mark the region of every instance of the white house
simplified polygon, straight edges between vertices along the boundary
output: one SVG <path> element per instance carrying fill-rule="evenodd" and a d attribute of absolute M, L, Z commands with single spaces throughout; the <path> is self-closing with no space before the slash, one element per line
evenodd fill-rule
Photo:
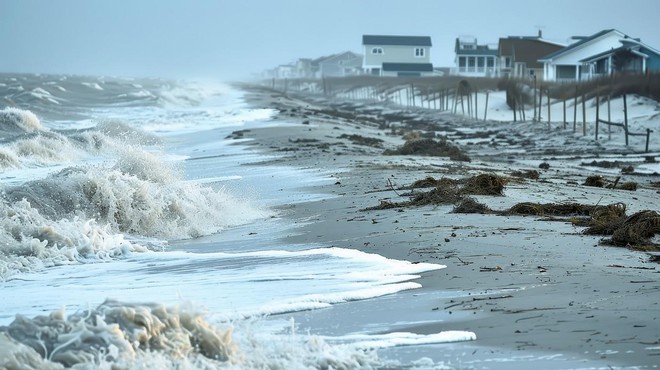
<path fill-rule="evenodd" d="M 462 36 L 456 39 L 455 46 L 455 63 L 456 67 L 453 69 L 452 74 L 463 76 L 478 77 L 494 77 L 497 72 L 497 58 L 498 52 L 497 48 L 492 48 L 488 45 L 479 45 L 476 38 L 471 36 Z"/>
<path fill-rule="evenodd" d="M 539 62 L 543 63 L 543 71 L 544 79 L 548 81 L 575 81 L 589 78 L 591 71 L 587 68 L 583 68 L 584 61 L 603 52 L 618 48 L 622 45 L 621 40 L 629 38 L 627 35 L 615 29 L 607 29 L 587 37 L 582 37 L 576 42 L 554 52 L 539 59 Z"/>
<path fill-rule="evenodd" d="M 363 35 L 362 43 L 364 48 L 364 55 L 362 67 L 366 73 L 374 75 L 385 76 L 421 76 L 433 74 L 433 67 L 430 61 L 430 49 L 432 45 L 430 36 L 402 36 L 380 35 Z"/>

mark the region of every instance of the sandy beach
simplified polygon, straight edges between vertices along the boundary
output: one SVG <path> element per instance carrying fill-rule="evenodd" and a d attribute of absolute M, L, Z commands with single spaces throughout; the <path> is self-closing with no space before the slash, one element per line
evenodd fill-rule
<path fill-rule="evenodd" d="M 337 305 L 324 310 L 302 312 L 292 315 L 302 330 L 309 326 L 325 333 L 344 334 L 361 331 L 385 334 L 392 331 L 426 334 L 450 330 L 474 331 L 477 341 L 387 349 L 401 358 L 412 360 L 427 357 L 454 368 L 494 369 L 657 368 L 660 360 L 660 319 L 658 265 L 647 252 L 604 244 L 609 236 L 584 234 L 585 227 L 578 222 L 584 215 L 521 214 L 503 213 L 519 203 L 601 205 L 624 204 L 627 216 L 643 210 L 657 211 L 659 174 L 643 170 L 645 163 L 653 163 L 657 153 L 641 153 L 639 147 L 627 148 L 605 141 L 595 142 L 571 131 L 539 123 L 481 122 L 443 112 L 323 99 L 317 96 L 287 95 L 271 90 L 244 86 L 251 106 L 277 108 L 277 120 L 291 122 L 290 126 L 233 132 L 234 138 L 253 139 L 248 145 L 279 155 L 271 164 L 285 164 L 332 174 L 334 185 L 310 186 L 306 191 L 330 195 L 324 200 L 279 207 L 278 213 L 300 225 L 284 242 L 352 248 L 396 259 L 443 264 L 448 268 L 425 273 L 418 281 L 424 288 L 375 299 Z M 468 196 L 496 213 L 453 213 L 457 200 L 424 205 L 408 204 L 413 195 L 428 192 L 431 188 L 410 188 L 414 182 L 428 178 L 460 181 L 484 174 L 507 180 L 500 195 L 472 194 Z M 439 156 L 405 155 L 383 155 L 385 150 L 395 150 L 404 144 L 406 135 L 446 137 L 470 157 L 470 161 L 458 161 Z M 635 169 L 626 171 L 587 164 L 594 161 L 614 160 L 609 157 L 628 160 Z M 586 186 L 585 181 L 592 175 L 602 176 L 605 187 Z M 635 192 L 616 185 L 635 182 Z M 647 240 L 657 246 L 657 238 Z"/>

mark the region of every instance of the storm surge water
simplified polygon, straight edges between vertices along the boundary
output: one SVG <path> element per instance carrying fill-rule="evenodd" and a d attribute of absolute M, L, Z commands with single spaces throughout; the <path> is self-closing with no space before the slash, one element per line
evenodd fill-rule
<path fill-rule="evenodd" d="M 304 181 L 337 181 L 323 173 L 289 167 L 242 165 L 263 160 L 265 156 L 224 139 L 235 129 L 290 124 L 272 120 L 273 110 L 246 107 L 240 92 L 227 86 L 175 83 L 167 81 L 35 75 L 0 75 L 0 189 L 0 280 L 4 297 L 0 317 L 0 369 L 120 368 L 280 369 L 307 368 L 376 368 L 388 362 L 378 357 L 377 349 L 404 343 L 423 343 L 473 339 L 472 332 L 439 337 L 391 333 L 386 336 L 358 335 L 332 338 L 296 333 L 296 324 L 287 318 L 286 313 L 330 307 L 335 304 L 377 297 L 420 287 L 413 280 L 421 273 L 445 266 L 392 260 L 377 255 L 321 245 L 282 245 L 279 236 L 294 229 L 270 207 L 323 197 L 298 191 Z M 264 235 L 258 239 L 240 236 Z"/>

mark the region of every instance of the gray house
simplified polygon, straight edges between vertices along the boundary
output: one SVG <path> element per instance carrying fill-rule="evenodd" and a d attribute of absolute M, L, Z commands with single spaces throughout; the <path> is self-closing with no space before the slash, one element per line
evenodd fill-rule
<path fill-rule="evenodd" d="M 356 53 L 349 51 L 318 58 L 312 61 L 311 64 L 316 78 L 329 77 L 340 77 L 361 74 L 361 68 L 362 56 Z"/>
<path fill-rule="evenodd" d="M 373 75 L 384 76 L 421 76 L 433 74 L 433 67 L 430 61 L 430 49 L 432 45 L 430 36 L 401 36 L 379 35 L 363 35 L 364 59 L 363 57 L 362 67 L 366 73 Z"/>

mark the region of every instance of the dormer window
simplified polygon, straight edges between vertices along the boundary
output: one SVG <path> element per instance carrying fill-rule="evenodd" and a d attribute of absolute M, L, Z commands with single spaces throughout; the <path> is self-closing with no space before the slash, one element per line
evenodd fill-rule
<path fill-rule="evenodd" d="M 425 48 L 415 48 L 414 56 L 418 58 L 424 57 L 425 55 Z"/>
<path fill-rule="evenodd" d="M 372 47 L 371 53 L 374 54 L 383 54 L 383 48 L 379 47 L 374 47 L 373 49 Z"/>

